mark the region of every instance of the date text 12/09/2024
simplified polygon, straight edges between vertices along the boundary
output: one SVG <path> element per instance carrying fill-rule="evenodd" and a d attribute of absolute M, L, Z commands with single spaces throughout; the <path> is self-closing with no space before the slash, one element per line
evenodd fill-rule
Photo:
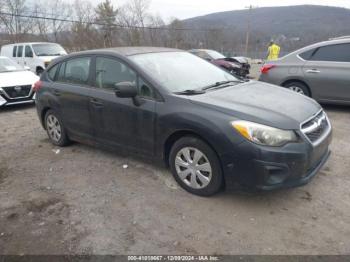
<path fill-rule="evenodd" d="M 128 261 L 219 261 L 219 258 L 215 256 L 128 256 Z"/>

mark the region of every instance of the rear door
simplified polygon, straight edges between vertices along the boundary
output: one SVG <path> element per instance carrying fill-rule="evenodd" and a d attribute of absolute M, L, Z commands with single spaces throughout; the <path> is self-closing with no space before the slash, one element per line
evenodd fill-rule
<path fill-rule="evenodd" d="M 53 95 L 57 97 L 60 102 L 60 111 L 65 125 L 70 134 L 71 134 L 80 138 L 92 139 L 93 131 L 89 110 L 90 92 L 91 92 L 90 77 L 91 57 L 87 56 L 82 56 L 80 57 L 75 57 L 61 63 L 55 82 L 52 86 Z"/>
<path fill-rule="evenodd" d="M 304 74 L 313 93 L 313 97 L 320 100 L 350 101 L 350 44 L 338 44 L 334 45 L 325 46 L 318 48 L 309 61 L 306 62 L 304 68 Z"/>
<path fill-rule="evenodd" d="M 156 118 L 155 109 L 156 102 L 153 95 L 153 89 L 142 80 L 135 71 L 123 62 L 113 57 L 105 56 L 96 56 L 95 83 L 95 88 L 91 94 L 90 105 L 92 118 L 94 125 L 95 135 L 98 141 L 115 146 L 120 146 L 145 153 L 153 154 L 154 150 L 154 135 Z M 132 98 L 118 98 L 115 94 L 114 85 L 121 82 L 131 82 L 139 87 L 139 95 L 137 99 L 139 103 L 135 104 Z"/>

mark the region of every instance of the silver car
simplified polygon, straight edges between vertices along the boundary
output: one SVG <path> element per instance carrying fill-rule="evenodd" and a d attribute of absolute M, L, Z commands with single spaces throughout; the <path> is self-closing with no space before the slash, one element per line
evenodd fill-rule
<path fill-rule="evenodd" d="M 350 37 L 344 37 L 319 43 L 303 48 L 277 60 L 269 62 L 261 68 L 261 75 L 259 80 L 288 88 L 294 91 L 311 97 L 320 102 L 342 104 L 350 104 Z"/>

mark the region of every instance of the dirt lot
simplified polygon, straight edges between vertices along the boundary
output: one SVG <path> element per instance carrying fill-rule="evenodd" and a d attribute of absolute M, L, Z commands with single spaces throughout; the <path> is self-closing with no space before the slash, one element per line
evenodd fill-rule
<path fill-rule="evenodd" d="M 188 194 L 177 186 L 169 171 L 164 168 L 134 157 L 109 152 L 79 144 L 60 149 L 51 145 L 44 130 L 40 126 L 33 106 L 6 108 L 0 111 L 0 254 L 192 254 L 350 254 L 350 120 L 350 107 L 326 107 L 334 127 L 333 155 L 320 174 L 308 185 L 301 188 L 257 194 L 238 192 L 223 192 L 211 198 L 201 198 Z M 129 168 L 122 168 L 126 163 Z"/>

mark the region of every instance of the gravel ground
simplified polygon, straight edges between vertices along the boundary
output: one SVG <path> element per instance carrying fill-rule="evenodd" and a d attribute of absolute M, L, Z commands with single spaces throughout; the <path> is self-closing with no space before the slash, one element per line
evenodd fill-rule
<path fill-rule="evenodd" d="M 283 254 L 350 254 L 350 160 L 350 130 L 350 107 L 326 107 L 334 127 L 333 154 L 324 168 L 310 184 L 300 188 L 255 194 L 240 192 L 223 192 L 211 198 L 202 198 L 191 195 L 178 187 L 167 169 L 145 160 L 78 144 L 63 148 L 57 148 L 50 144 L 46 134 L 40 125 L 33 105 L 1 109 L 0 115 L 0 254 L 7 254 Z"/>

